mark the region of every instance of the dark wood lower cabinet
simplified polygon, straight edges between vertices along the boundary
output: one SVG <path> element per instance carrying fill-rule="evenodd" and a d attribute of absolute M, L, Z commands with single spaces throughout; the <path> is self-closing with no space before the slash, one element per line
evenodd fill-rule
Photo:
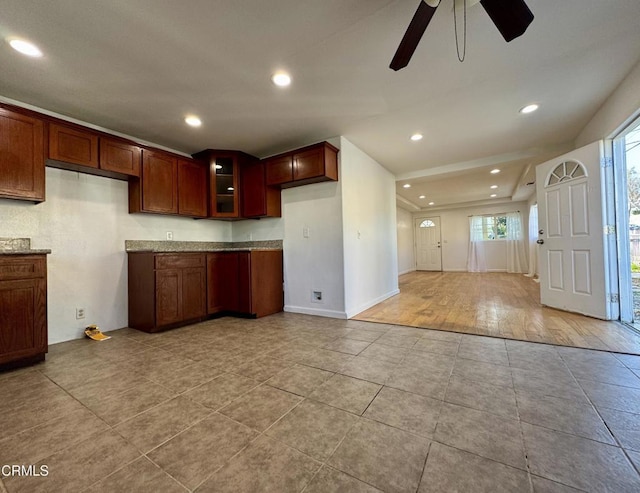
<path fill-rule="evenodd" d="M 129 326 L 143 331 L 154 332 L 187 324 L 215 315 L 224 314 L 259 317 L 282 311 L 284 302 L 282 250 L 255 250 L 226 252 L 170 254 L 145 252 L 128 253 L 129 294 Z"/>
<path fill-rule="evenodd" d="M 43 360 L 48 347 L 47 332 L 47 300 L 46 255 L 0 255 L 0 368 L 17 366 Z"/>
<path fill-rule="evenodd" d="M 150 332 L 154 332 L 203 319 L 206 315 L 206 277 L 205 254 L 158 254 L 146 253 L 130 253 L 128 257 L 129 321 L 130 327 Z"/>
<path fill-rule="evenodd" d="M 219 252 L 207 254 L 208 312 L 211 315 L 222 312 L 226 312 L 255 317 L 260 317 L 282 311 L 284 302 L 282 251 L 276 250 L 256 250 L 248 252 Z"/>

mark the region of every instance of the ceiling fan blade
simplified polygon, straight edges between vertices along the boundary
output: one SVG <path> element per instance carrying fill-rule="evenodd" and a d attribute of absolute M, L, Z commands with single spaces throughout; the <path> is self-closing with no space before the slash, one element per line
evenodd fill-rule
<path fill-rule="evenodd" d="M 534 19 L 534 15 L 523 0 L 482 0 L 480 2 L 506 41 L 509 42 L 523 34 Z"/>
<path fill-rule="evenodd" d="M 394 56 L 390 64 L 390 68 L 397 71 L 407 66 L 416 49 L 418 44 L 433 16 L 437 7 L 430 7 L 425 1 L 421 1 L 406 31 Z"/>

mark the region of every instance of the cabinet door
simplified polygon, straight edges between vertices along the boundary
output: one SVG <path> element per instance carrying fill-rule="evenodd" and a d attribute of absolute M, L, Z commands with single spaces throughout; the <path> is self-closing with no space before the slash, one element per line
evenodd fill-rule
<path fill-rule="evenodd" d="M 242 207 L 242 216 L 248 218 L 266 216 L 268 212 L 267 209 L 267 191 L 265 183 L 265 174 L 264 163 L 259 161 L 244 163 L 241 170 Z"/>
<path fill-rule="evenodd" d="M 182 321 L 182 270 L 178 269 L 169 269 L 165 270 L 160 270 L 156 271 L 156 325 L 160 326 L 174 323 Z"/>
<path fill-rule="evenodd" d="M 290 182 L 294 180 L 293 171 L 293 161 L 292 155 L 286 155 L 284 156 L 268 159 L 265 162 L 266 185 L 271 186 L 278 185 Z"/>
<path fill-rule="evenodd" d="M 178 160 L 178 208 L 179 214 L 195 217 L 207 217 L 207 167 L 202 163 L 196 161 Z"/>
<path fill-rule="evenodd" d="M 207 310 L 209 315 L 225 311 L 238 311 L 239 302 L 238 293 L 238 252 L 221 252 L 207 254 Z"/>
<path fill-rule="evenodd" d="M 252 301 L 251 266 L 251 252 L 238 252 L 238 268 L 237 272 L 238 292 L 238 305 L 236 311 L 247 314 L 253 314 Z"/>
<path fill-rule="evenodd" d="M 189 268 L 182 271 L 182 320 L 190 320 L 203 317 L 206 313 L 206 272 L 204 268 Z"/>
<path fill-rule="evenodd" d="M 40 120 L 4 109 L 0 107 L 0 197 L 41 201 L 45 200 L 44 127 L 44 123 Z"/>
<path fill-rule="evenodd" d="M 49 126 L 49 152 L 48 157 L 53 160 L 82 165 L 94 168 L 98 168 L 98 135 L 91 132 L 51 123 Z"/>
<path fill-rule="evenodd" d="M 324 175 L 324 157 L 323 148 L 315 148 L 299 153 L 293 154 L 293 172 L 294 180 L 303 180 L 318 177 Z"/>
<path fill-rule="evenodd" d="M 142 181 L 142 211 L 172 214 L 177 214 L 178 208 L 177 160 L 172 156 L 162 153 L 147 150 L 143 150 Z"/>
<path fill-rule="evenodd" d="M 237 156 L 226 155 L 212 157 L 210 163 L 210 208 L 209 212 L 211 217 L 230 218 L 239 218 L 238 171 Z"/>
<path fill-rule="evenodd" d="M 139 177 L 140 173 L 141 149 L 137 146 L 116 140 L 107 138 L 100 138 L 100 168 L 106 170 L 122 173 L 127 175 Z"/>
<path fill-rule="evenodd" d="M 46 308 L 46 281 L 42 279 L 29 279 L 25 280 L 0 281 L 0 364 L 17 360 L 23 358 L 45 353 L 47 349 Z"/>

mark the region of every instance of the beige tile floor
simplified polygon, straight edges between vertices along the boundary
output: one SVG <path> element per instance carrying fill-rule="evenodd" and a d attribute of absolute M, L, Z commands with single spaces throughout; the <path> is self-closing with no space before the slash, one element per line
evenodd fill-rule
<path fill-rule="evenodd" d="M 10 492 L 303 492 L 511 492 L 640 491 L 640 356 L 635 356 L 424 329 L 280 313 L 258 320 L 224 318 L 154 335 L 127 329 L 113 332 L 107 342 L 79 340 L 52 346 L 46 362 L 27 369 L 0 373 L 0 465 L 47 465 L 47 477 L 3 477 L 0 488 Z"/>

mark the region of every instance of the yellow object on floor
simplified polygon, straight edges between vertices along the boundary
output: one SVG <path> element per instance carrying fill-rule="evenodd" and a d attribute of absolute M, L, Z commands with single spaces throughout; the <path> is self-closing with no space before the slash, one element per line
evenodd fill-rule
<path fill-rule="evenodd" d="M 104 335 L 100 330 L 97 325 L 91 325 L 86 327 L 85 331 L 85 335 L 93 340 L 100 341 L 106 340 L 111 338 L 111 336 Z"/>

